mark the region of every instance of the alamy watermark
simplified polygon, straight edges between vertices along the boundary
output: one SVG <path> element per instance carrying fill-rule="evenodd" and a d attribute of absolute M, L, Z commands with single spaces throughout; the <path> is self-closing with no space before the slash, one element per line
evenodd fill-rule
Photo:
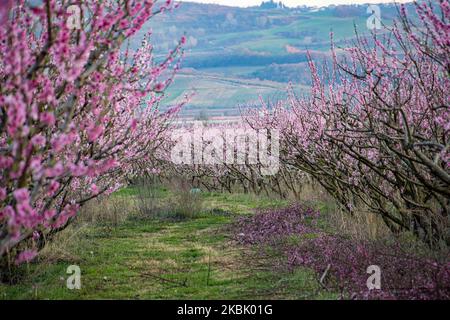
<path fill-rule="evenodd" d="M 67 12 L 69 15 L 66 24 L 67 28 L 73 30 L 73 29 L 78 30 L 82 29 L 81 28 L 81 18 L 82 18 L 80 6 L 76 5 L 71 5 L 67 8 Z"/>
<path fill-rule="evenodd" d="M 381 268 L 377 265 L 369 265 L 366 271 L 370 275 L 366 282 L 367 288 L 370 290 L 381 290 Z"/>
<path fill-rule="evenodd" d="M 368 29 L 371 30 L 377 30 L 381 29 L 381 10 L 379 6 L 377 5 L 369 5 L 367 9 L 367 14 L 371 14 L 367 20 L 366 23 Z"/>
<path fill-rule="evenodd" d="M 81 288 L 81 270 L 79 266 L 75 265 L 70 265 L 67 269 L 66 273 L 71 275 L 67 278 L 66 285 L 69 290 L 73 290 L 75 289 L 80 290 Z"/>
<path fill-rule="evenodd" d="M 272 129 L 257 130 L 250 128 L 234 128 L 222 129 L 211 127 L 206 127 L 200 122 L 196 122 L 192 129 L 180 129 L 172 131 L 172 140 L 176 142 L 175 146 L 172 148 L 171 157 L 172 162 L 180 165 L 184 164 L 189 165 L 259 165 L 262 175 L 275 175 L 279 169 L 279 139 L 280 135 L 278 130 Z"/>

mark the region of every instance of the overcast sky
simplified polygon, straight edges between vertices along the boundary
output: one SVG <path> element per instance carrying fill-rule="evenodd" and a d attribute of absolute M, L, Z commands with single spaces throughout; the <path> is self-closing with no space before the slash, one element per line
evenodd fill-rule
<path fill-rule="evenodd" d="M 284 4 L 291 7 L 295 7 L 300 5 L 317 6 L 326 6 L 332 4 L 355 4 L 378 3 L 393 3 L 393 0 L 281 0 Z M 258 5 L 263 1 L 261 0 L 180 0 L 183 1 L 195 2 L 208 3 L 215 3 L 224 5 L 245 7 Z M 398 0 L 395 2 L 409 2 L 412 0 Z M 268 2 L 270 0 L 263 0 Z M 273 0 L 277 2 L 280 0 Z"/>

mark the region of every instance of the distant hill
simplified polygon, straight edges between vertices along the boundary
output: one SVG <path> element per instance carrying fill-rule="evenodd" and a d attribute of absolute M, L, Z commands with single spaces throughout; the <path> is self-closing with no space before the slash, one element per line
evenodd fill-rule
<path fill-rule="evenodd" d="M 331 30 L 336 44 L 343 46 L 354 39 L 356 30 L 361 34 L 368 33 L 366 22 L 370 15 L 367 11 L 368 5 L 347 5 L 318 8 L 306 7 L 288 8 L 276 1 L 268 0 L 258 7 L 241 8 L 209 4 L 183 2 L 179 8 L 156 17 L 141 31 L 141 35 L 152 29 L 152 42 L 155 46 L 155 51 L 160 54 L 168 52 L 182 35 L 187 36 L 186 53 L 182 67 L 197 71 L 187 76 L 180 76 L 180 82 L 189 83 L 188 88 L 192 88 L 197 94 L 190 104 L 190 108 L 212 108 L 217 114 L 217 108 L 227 109 L 225 104 L 230 104 L 228 110 L 236 110 L 236 104 L 248 98 L 257 98 L 258 94 L 268 99 L 274 96 L 274 89 L 268 90 L 264 83 L 260 83 L 263 90 L 254 90 L 257 81 L 279 83 L 274 87 L 283 88 L 289 81 L 302 85 L 308 85 L 310 80 L 306 60 L 308 51 L 313 53 L 313 58 L 320 62 L 326 60 L 329 54 Z M 389 26 L 398 13 L 398 8 L 391 4 L 380 5 L 382 23 Z M 236 95 L 236 86 L 230 86 L 229 78 L 252 80 L 253 86 L 243 86 Z M 184 93 L 176 82 L 170 92 L 170 102 Z M 137 46 L 140 42 L 138 36 L 132 46 Z M 215 90 L 221 94 L 216 97 L 210 93 Z M 218 81 L 218 77 L 223 77 L 225 81 Z M 214 73 L 214 79 L 208 76 Z M 230 99 L 225 99 L 227 92 Z M 209 84 L 206 90 L 205 83 Z"/>
<path fill-rule="evenodd" d="M 174 39 L 186 34 L 188 38 L 188 48 L 194 53 L 198 52 L 223 50 L 230 51 L 254 51 L 265 54 L 279 54 L 286 53 L 286 44 L 302 49 L 327 50 L 329 46 L 329 34 L 332 29 L 337 40 L 352 38 L 354 34 L 354 23 L 361 32 L 367 32 L 366 21 L 369 16 L 367 12 L 367 5 L 352 5 L 332 6 L 318 9 L 310 7 L 290 8 L 279 9 L 269 7 L 277 5 L 277 1 L 270 1 L 261 6 L 268 4 L 269 8 L 254 7 L 250 8 L 240 8 L 209 4 L 183 2 L 179 8 L 154 18 L 145 30 L 152 28 L 157 51 L 168 51 L 173 45 Z M 397 7 L 391 4 L 380 5 L 383 23 L 391 24 L 392 20 L 397 14 Z"/>

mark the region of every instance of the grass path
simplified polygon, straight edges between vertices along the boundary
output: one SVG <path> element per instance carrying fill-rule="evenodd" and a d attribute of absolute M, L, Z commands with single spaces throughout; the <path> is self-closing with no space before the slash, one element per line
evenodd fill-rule
<path fill-rule="evenodd" d="M 21 268 L 23 276 L 19 284 L 11 285 L 0 284 L 0 299 L 248 299 L 253 298 L 272 299 L 325 298 L 316 287 L 312 273 L 302 270 L 290 273 L 274 272 L 262 259 L 257 259 L 254 250 L 237 246 L 229 237 L 227 227 L 238 215 L 249 214 L 253 208 L 284 204 L 272 200 L 243 195 L 204 194 L 206 208 L 215 209 L 192 220 L 174 221 L 147 219 L 131 216 L 123 222 L 114 227 L 108 224 L 80 225 L 63 235 L 58 247 L 50 246 L 39 261 Z M 82 290 L 70 290 L 66 288 L 67 268 L 71 264 L 80 265 L 82 276 Z"/>

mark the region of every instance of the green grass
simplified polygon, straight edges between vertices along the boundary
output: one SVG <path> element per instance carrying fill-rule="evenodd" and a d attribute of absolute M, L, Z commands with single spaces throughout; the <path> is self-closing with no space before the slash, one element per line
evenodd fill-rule
<path fill-rule="evenodd" d="M 287 95 L 287 84 L 264 80 L 250 79 L 243 79 L 233 76 L 225 76 L 216 73 L 223 72 L 219 67 L 215 69 L 207 69 L 212 73 L 202 72 L 191 73 L 187 72 L 177 74 L 173 83 L 169 88 L 166 96 L 162 102 L 166 105 L 171 105 L 175 103 L 179 103 L 185 100 L 185 94 L 191 95 L 188 104 L 183 107 L 180 114 L 197 116 L 201 110 L 207 110 L 207 115 L 221 115 L 227 113 L 231 115 L 240 115 L 239 107 L 245 105 L 253 103 L 260 104 L 259 100 L 261 96 L 265 101 L 269 100 L 276 101 L 280 99 L 284 99 Z M 298 94 L 307 93 L 307 86 L 295 85 L 295 89 Z M 232 72 L 240 73 L 239 68 L 234 68 Z M 256 70 L 247 68 L 246 70 Z"/>
<path fill-rule="evenodd" d="M 214 40 L 210 42 L 215 46 L 239 51 L 246 50 L 257 52 L 262 52 L 279 55 L 280 54 L 287 54 L 286 45 L 295 46 L 302 50 L 307 49 L 326 51 L 330 50 L 330 31 L 333 31 L 335 41 L 355 38 L 355 26 L 359 33 L 368 33 L 366 25 L 367 16 L 347 18 L 347 17 L 342 18 L 329 15 L 324 15 L 317 13 L 308 15 L 300 15 L 305 19 L 299 19 L 287 25 L 273 27 L 268 29 L 246 31 L 214 35 Z M 283 32 L 296 32 L 300 34 L 304 33 L 304 36 L 289 37 L 283 34 Z M 312 36 L 314 40 L 313 44 L 305 40 L 307 36 Z M 384 22 L 389 26 L 392 22 L 388 20 Z"/>
<path fill-rule="evenodd" d="M 235 194 L 203 193 L 206 211 L 193 220 L 175 221 L 148 219 L 131 214 L 126 220 L 115 227 L 102 223 L 91 225 L 82 224 L 65 231 L 69 236 L 62 234 L 63 244 L 56 247 L 51 246 L 43 252 L 39 261 L 19 268 L 23 278 L 16 285 L 0 284 L 0 299 L 251 299 L 255 298 L 270 299 L 333 298 L 334 296 L 320 291 L 312 273 L 307 270 L 299 269 L 291 273 L 276 272 L 257 259 L 248 259 L 253 255 L 257 258 L 253 249 L 239 247 L 230 240 L 227 227 L 237 216 L 251 214 L 253 209 L 287 205 L 285 201 L 262 198 L 253 195 Z M 66 288 L 67 268 L 71 264 L 80 265 L 82 276 L 82 290 L 70 290 Z M 132 197 L 137 193 L 135 189 L 127 188 L 118 192 L 113 196 Z M 170 191 L 161 190 L 161 197 L 170 197 Z"/>
<path fill-rule="evenodd" d="M 333 31 L 333 37 L 337 47 L 353 46 L 352 42 L 355 38 L 355 27 L 360 35 L 368 35 L 369 31 L 366 25 L 368 14 L 340 17 L 328 12 L 291 13 L 280 11 L 270 12 L 271 19 L 286 20 L 280 24 L 273 24 L 269 27 L 250 27 L 235 29 L 224 28 L 217 30 L 213 27 L 218 21 L 211 21 L 211 17 L 201 11 L 184 12 L 182 7 L 178 13 L 182 19 L 168 18 L 153 27 L 165 36 L 169 28 L 176 25 L 179 31 L 184 30 L 195 33 L 201 25 L 205 34 L 195 36 L 201 40 L 198 45 L 187 50 L 183 67 L 189 66 L 189 60 L 202 61 L 222 59 L 222 55 L 263 55 L 280 59 L 296 49 L 305 52 L 309 49 L 313 54 L 313 58 L 320 62 L 329 54 L 331 43 L 330 32 Z M 259 97 L 273 102 L 286 99 L 288 82 L 293 79 L 287 74 L 272 78 L 280 82 L 252 79 L 256 70 L 270 66 L 236 66 L 231 63 L 229 67 L 209 68 L 199 68 L 197 73 L 187 74 L 180 72 L 175 76 L 175 80 L 167 90 L 167 97 L 162 101 L 164 106 L 184 101 L 185 94 L 193 95 L 180 113 L 186 117 L 198 117 L 200 113 L 206 113 L 209 117 L 220 116 L 234 116 L 240 114 L 239 106 L 251 104 L 260 105 Z M 248 18 L 255 16 L 267 17 L 268 12 L 256 9 L 247 9 Z M 296 84 L 296 94 L 301 95 L 309 93 L 310 87 Z M 391 19 L 386 17 L 382 21 L 388 25 L 392 24 Z M 171 48 L 173 38 L 168 36 L 168 40 Z M 299 58 L 297 62 L 305 62 L 305 58 Z M 241 9 L 229 8 L 230 12 Z M 276 64 L 283 64 L 282 59 Z M 290 68 L 288 64 L 285 68 Z"/>

